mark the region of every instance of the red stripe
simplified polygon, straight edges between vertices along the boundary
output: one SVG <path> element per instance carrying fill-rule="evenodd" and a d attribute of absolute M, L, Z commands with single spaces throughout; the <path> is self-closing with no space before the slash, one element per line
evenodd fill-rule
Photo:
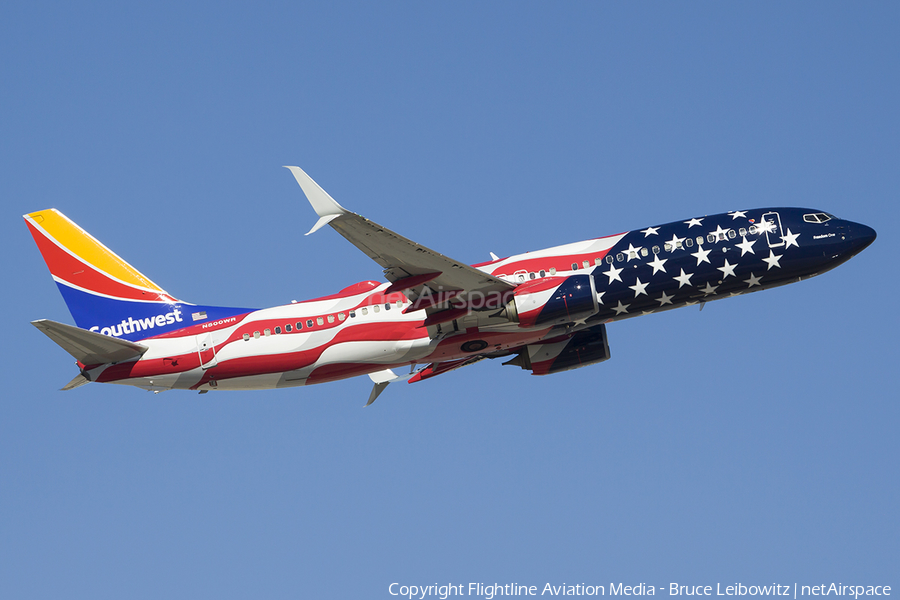
<path fill-rule="evenodd" d="M 128 300 L 159 301 L 172 301 L 170 297 L 153 292 L 141 291 L 113 280 L 92 267 L 64 251 L 30 223 L 26 222 L 52 275 L 66 282 L 89 291 Z"/>

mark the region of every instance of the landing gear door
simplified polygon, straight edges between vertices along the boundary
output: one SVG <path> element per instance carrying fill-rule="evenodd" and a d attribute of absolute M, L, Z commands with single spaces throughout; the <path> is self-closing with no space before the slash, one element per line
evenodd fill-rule
<path fill-rule="evenodd" d="M 197 348 L 201 366 L 202 369 L 208 369 L 217 365 L 217 359 L 214 346 L 212 340 L 212 335 L 208 333 L 196 336 Z"/>
<path fill-rule="evenodd" d="M 765 227 L 768 244 L 769 247 L 778 247 L 784 245 L 783 232 L 779 214 L 775 212 L 764 213 L 762 217 L 763 223 L 763 227 Z"/>

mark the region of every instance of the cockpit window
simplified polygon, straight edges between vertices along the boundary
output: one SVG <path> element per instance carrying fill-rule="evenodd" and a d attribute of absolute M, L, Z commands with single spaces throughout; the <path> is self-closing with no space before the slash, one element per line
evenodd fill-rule
<path fill-rule="evenodd" d="M 804 221 L 812 223 L 824 223 L 834 218 L 833 215 L 826 213 L 813 213 L 811 214 L 805 214 L 803 217 Z"/>

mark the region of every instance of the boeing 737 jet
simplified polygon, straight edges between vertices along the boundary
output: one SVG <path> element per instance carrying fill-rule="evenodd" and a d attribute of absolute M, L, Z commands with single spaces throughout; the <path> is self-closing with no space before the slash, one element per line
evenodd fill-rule
<path fill-rule="evenodd" d="M 877 237 L 874 229 L 810 208 L 757 208 L 699 217 L 526 253 L 470 266 L 427 248 L 342 207 L 300 168 L 288 166 L 319 218 L 309 234 L 327 224 L 381 266 L 386 282 L 362 281 L 326 297 L 263 309 L 196 305 L 174 298 L 54 208 L 25 215 L 26 223 L 78 327 L 43 319 L 32 323 L 76 359 L 80 373 L 62 389 L 68 390 L 89 382 L 127 384 L 156 392 L 174 389 L 206 391 L 266 389 L 308 385 L 368 374 L 374 383 L 368 404 L 392 381 L 418 382 L 487 358 L 500 358 L 535 375 L 549 375 L 610 359 L 606 323 L 766 289 L 806 279 L 833 269 L 866 248 Z"/>

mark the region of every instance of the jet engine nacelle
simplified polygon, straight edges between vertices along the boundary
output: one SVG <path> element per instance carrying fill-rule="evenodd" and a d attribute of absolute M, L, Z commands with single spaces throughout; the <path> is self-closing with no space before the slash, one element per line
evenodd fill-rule
<path fill-rule="evenodd" d="M 610 356 L 605 324 L 600 324 L 573 334 L 543 343 L 526 345 L 516 357 L 503 364 L 519 366 L 535 375 L 546 375 L 579 368 L 608 360 Z"/>
<path fill-rule="evenodd" d="M 512 298 L 505 306 L 506 316 L 511 320 L 518 323 L 520 327 L 530 327 L 568 323 L 583 320 L 598 312 L 599 306 L 593 279 L 589 274 L 564 277 L 548 277 L 525 283 L 517 287 Z"/>

